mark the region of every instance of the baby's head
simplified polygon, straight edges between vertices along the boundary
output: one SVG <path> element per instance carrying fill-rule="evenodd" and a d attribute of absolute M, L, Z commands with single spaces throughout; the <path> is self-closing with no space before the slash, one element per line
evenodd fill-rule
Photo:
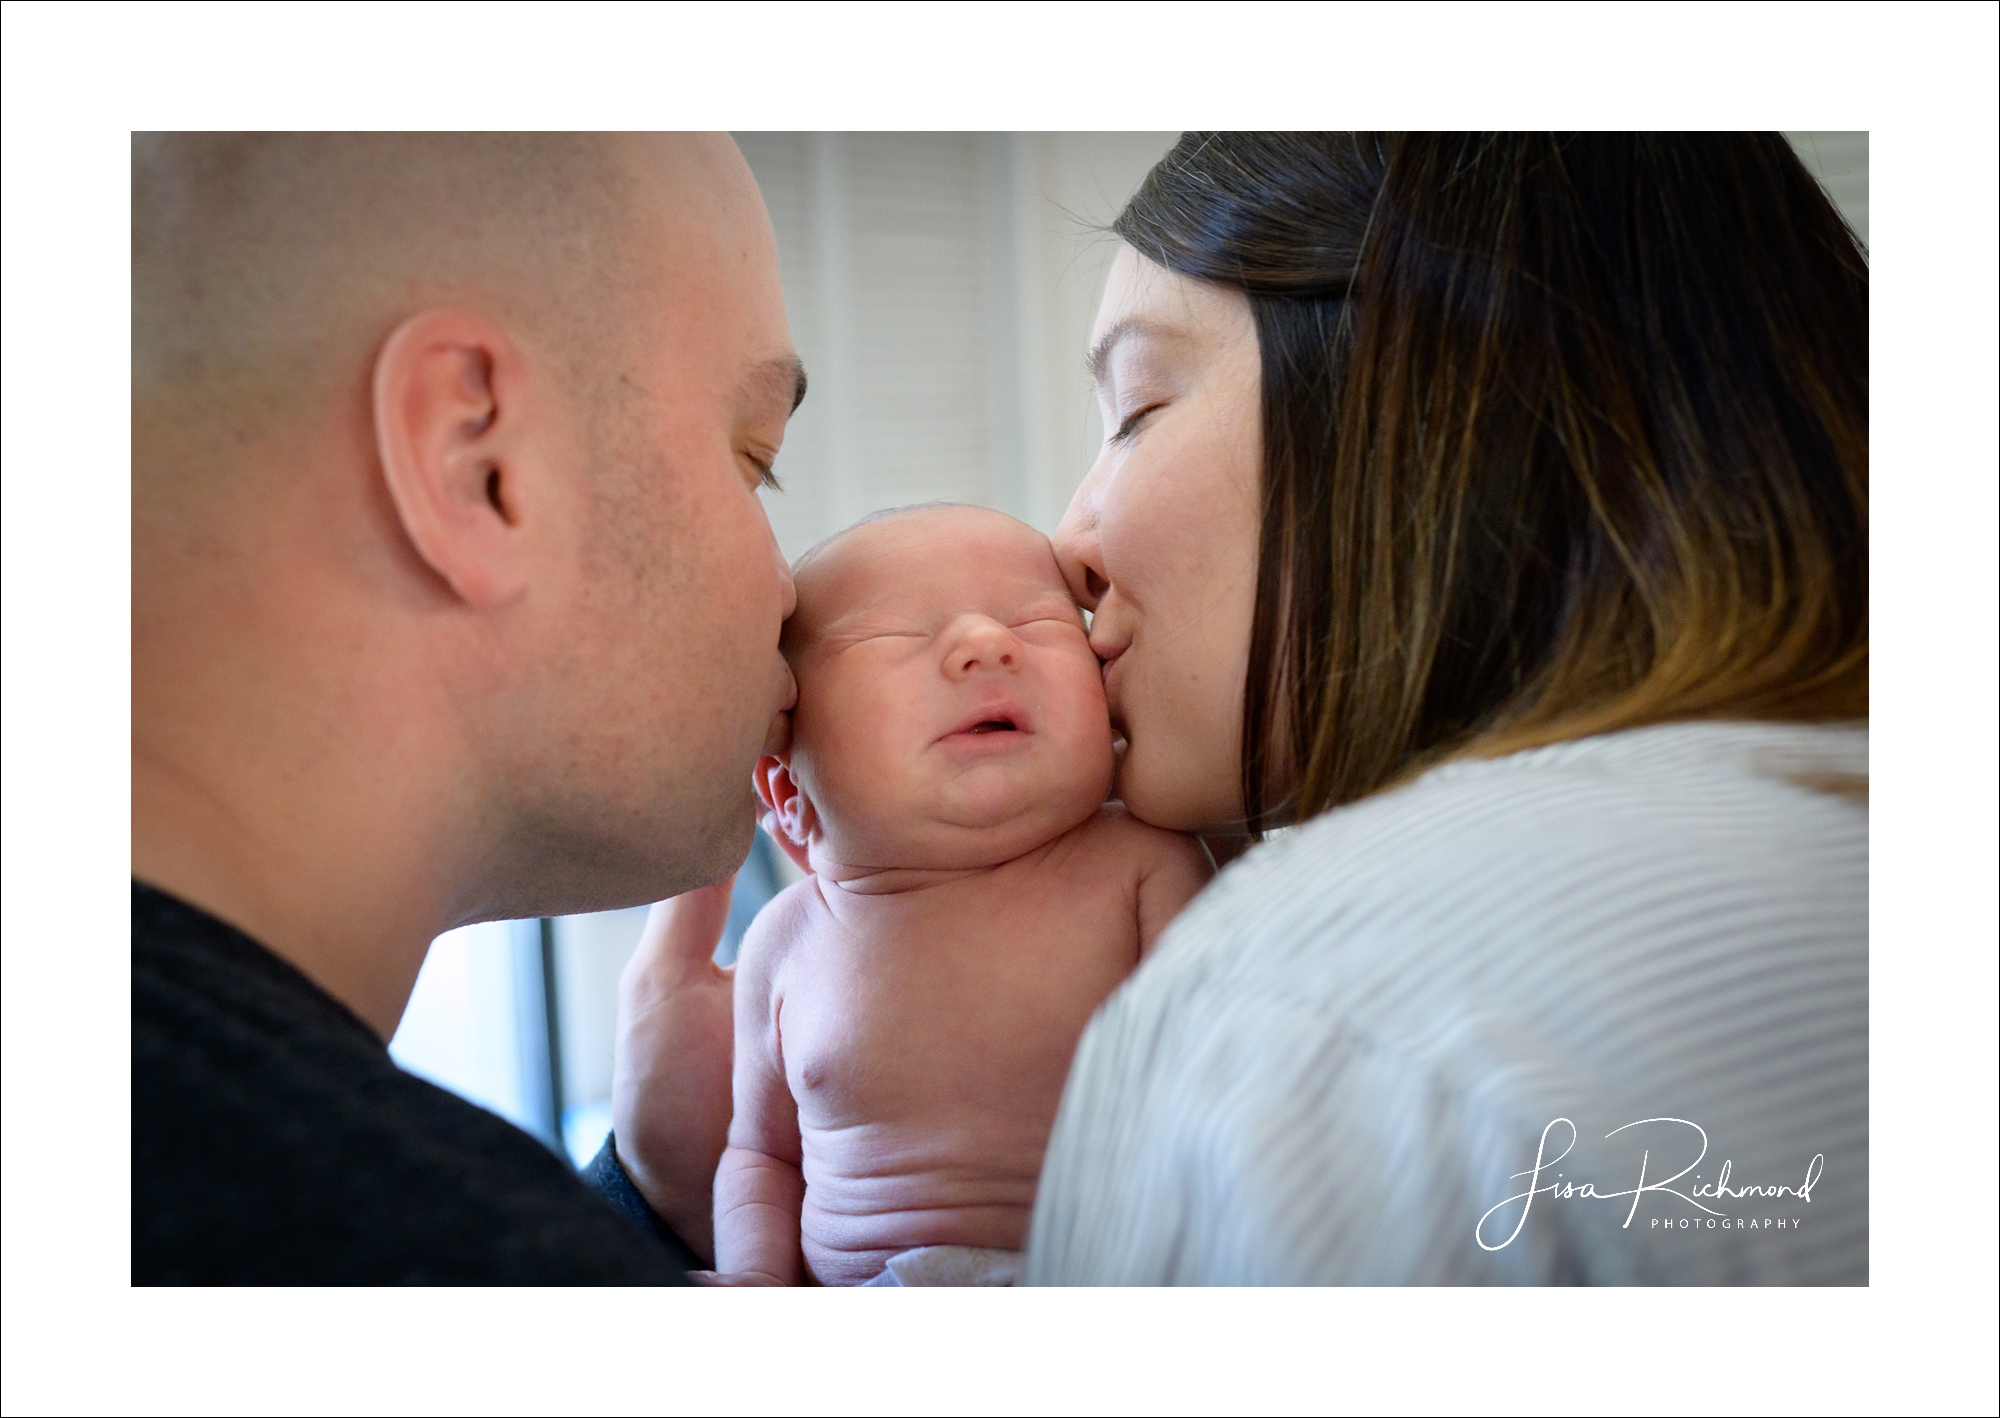
<path fill-rule="evenodd" d="M 756 787 L 784 833 L 821 862 L 852 868 L 969 868 L 1007 861 L 1088 819 L 1109 792 L 1114 768 L 1113 741 L 1098 663 L 1046 537 L 1005 514 L 973 507 L 929 505 L 870 518 L 809 552 L 795 569 L 798 609 L 785 626 L 783 645 L 800 690 L 787 756 L 760 760 Z"/>

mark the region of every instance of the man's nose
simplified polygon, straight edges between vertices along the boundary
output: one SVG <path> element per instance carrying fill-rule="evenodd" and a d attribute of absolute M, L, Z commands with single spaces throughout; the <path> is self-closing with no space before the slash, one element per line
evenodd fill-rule
<path fill-rule="evenodd" d="M 955 630 L 949 644 L 944 667 L 948 678 L 961 679 L 978 671 L 997 672 L 1017 672 L 1021 666 L 1022 647 L 1019 641 L 1007 628 L 984 616 L 966 617 Z"/>

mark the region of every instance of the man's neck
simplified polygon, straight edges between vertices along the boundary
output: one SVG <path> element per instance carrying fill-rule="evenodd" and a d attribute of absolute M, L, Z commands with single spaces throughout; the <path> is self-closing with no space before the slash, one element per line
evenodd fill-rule
<path fill-rule="evenodd" d="M 152 755 L 134 744 L 132 875 L 236 927 L 293 965 L 388 1041 L 401 1017 L 430 942 L 440 929 L 441 904 L 414 881 L 406 855 L 390 847 L 391 833 L 359 834 L 367 861 L 341 850 L 358 838 L 321 817 L 354 815 L 355 805 L 319 800 L 273 805 L 274 781 L 250 790 Z"/>

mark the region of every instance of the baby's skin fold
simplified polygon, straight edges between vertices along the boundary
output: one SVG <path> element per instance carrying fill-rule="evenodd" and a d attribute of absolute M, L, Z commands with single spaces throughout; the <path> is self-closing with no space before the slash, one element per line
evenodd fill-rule
<path fill-rule="evenodd" d="M 896 1253 L 935 1244 L 1020 1249 L 1067 1068 L 1085 1023 L 1213 870 L 1196 840 L 1143 825 L 1106 801 L 1116 760 L 1098 666 L 1046 539 L 1023 524 L 985 509 L 934 506 L 864 523 L 803 558 L 785 646 L 801 688 L 789 752 L 760 762 L 757 788 L 787 849 L 812 872 L 761 912 L 744 941 L 736 978 L 735 1112 L 715 1187 L 717 1272 L 738 1283 L 864 1284 Z"/>

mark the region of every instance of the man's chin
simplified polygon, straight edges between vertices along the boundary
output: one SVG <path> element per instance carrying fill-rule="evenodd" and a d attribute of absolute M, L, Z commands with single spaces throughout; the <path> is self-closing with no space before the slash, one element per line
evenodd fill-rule
<path fill-rule="evenodd" d="M 756 827 L 757 804 L 746 773 L 732 791 L 714 790 L 702 801 L 679 800 L 679 812 L 632 814 L 627 818 L 638 831 L 631 837 L 616 843 L 601 840 L 595 857 L 604 878 L 592 884 L 592 903 L 573 908 L 571 913 L 608 910 L 653 903 L 726 880 L 739 869 L 749 854 Z"/>
<path fill-rule="evenodd" d="M 665 895 L 676 895 L 726 880 L 740 869 L 750 852 L 756 830 L 759 804 L 749 786 L 746 772 L 740 795 L 730 806 L 719 806 L 700 823 L 688 820 L 666 826 L 660 839 L 674 848 L 677 859 L 670 864 L 673 888 Z"/>

